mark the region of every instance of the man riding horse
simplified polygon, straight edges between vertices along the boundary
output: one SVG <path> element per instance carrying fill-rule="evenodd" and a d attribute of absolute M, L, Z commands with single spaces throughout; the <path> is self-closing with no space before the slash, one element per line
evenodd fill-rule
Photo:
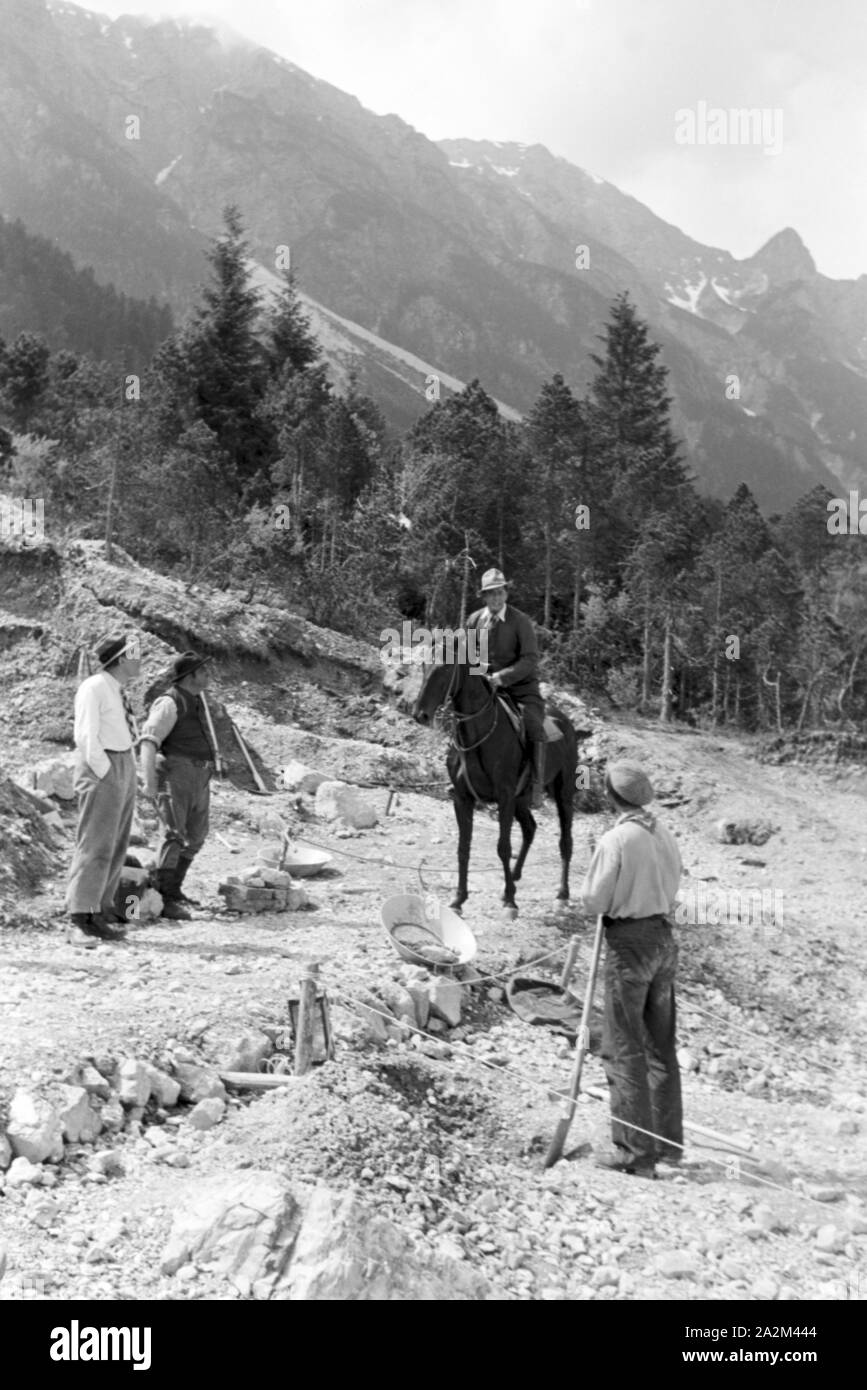
<path fill-rule="evenodd" d="M 506 690 L 523 712 L 533 777 L 531 805 L 534 810 L 543 806 L 545 761 L 544 704 L 537 677 L 538 647 L 534 627 L 530 618 L 507 602 L 507 588 L 510 583 L 499 569 L 493 568 L 486 571 L 482 578 L 480 592 L 486 606 L 473 613 L 466 621 L 467 629 L 487 630 L 488 673 L 492 686 Z"/>

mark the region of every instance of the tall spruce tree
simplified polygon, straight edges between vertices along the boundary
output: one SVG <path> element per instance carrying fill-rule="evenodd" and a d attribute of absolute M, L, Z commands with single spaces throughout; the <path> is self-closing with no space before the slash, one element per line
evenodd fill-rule
<path fill-rule="evenodd" d="M 526 435 L 534 498 L 534 532 L 541 542 L 543 621 L 546 628 L 552 627 L 555 582 L 564 588 L 568 583 L 571 568 L 575 586 L 573 610 L 580 600 L 580 532 L 574 523 L 576 503 L 571 500 L 579 493 L 585 429 L 580 405 L 560 374 L 555 374 L 551 381 L 544 384 L 527 420 Z"/>
<path fill-rule="evenodd" d="M 280 374 L 302 372 L 315 365 L 321 360 L 319 345 L 311 329 L 309 318 L 300 300 L 294 272 L 290 270 L 284 273 L 282 287 L 269 310 L 266 337 L 266 349 L 270 374 L 275 376 Z"/>
<path fill-rule="evenodd" d="M 239 210 L 232 205 L 224 210 L 225 230 L 206 254 L 213 277 L 202 289 L 202 299 L 189 326 L 162 347 L 155 362 L 171 396 L 174 436 L 190 422 L 199 419 L 214 433 L 220 448 L 231 460 L 241 484 L 249 488 L 254 479 L 262 483 L 276 451 L 267 418 L 260 409 L 266 381 L 266 365 L 256 331 L 260 311 L 258 291 L 251 285 L 247 266 L 249 251 Z"/>
<path fill-rule="evenodd" d="M 690 484 L 670 422 L 671 397 L 666 392 L 667 369 L 656 361 L 661 347 L 649 339 L 648 326 L 639 317 L 626 292 L 616 298 L 602 338 L 605 354 L 590 354 L 598 370 L 591 386 L 591 400 L 596 412 L 596 431 L 600 454 L 595 467 L 609 496 L 609 504 L 621 524 L 623 541 L 640 529 L 643 519 L 654 511 L 666 511 L 681 504 Z"/>

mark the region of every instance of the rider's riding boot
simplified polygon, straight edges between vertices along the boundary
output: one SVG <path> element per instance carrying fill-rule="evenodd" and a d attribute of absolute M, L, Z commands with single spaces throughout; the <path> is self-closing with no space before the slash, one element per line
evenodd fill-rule
<path fill-rule="evenodd" d="M 544 803 L 545 773 L 545 762 L 546 746 L 544 741 L 535 741 L 532 746 L 533 780 L 531 796 L 531 808 L 535 810 L 541 809 Z"/>

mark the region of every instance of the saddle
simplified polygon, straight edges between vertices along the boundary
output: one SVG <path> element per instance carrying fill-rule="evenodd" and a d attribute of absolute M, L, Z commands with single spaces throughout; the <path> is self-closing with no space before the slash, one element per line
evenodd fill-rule
<path fill-rule="evenodd" d="M 497 698 L 502 709 L 510 721 L 520 740 L 522 747 L 526 747 L 526 736 L 523 713 L 513 699 L 505 691 L 497 691 Z M 544 723 L 545 742 L 549 743 L 557 741 L 563 737 L 563 732 L 551 715 L 545 714 Z"/>

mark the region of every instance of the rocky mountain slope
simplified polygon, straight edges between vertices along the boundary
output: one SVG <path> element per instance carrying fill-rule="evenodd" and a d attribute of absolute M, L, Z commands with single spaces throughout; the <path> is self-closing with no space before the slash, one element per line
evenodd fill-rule
<path fill-rule="evenodd" d="M 867 406 L 867 342 L 863 330 L 867 279 L 838 283 L 818 274 L 795 232 L 787 229 L 746 262 L 695 242 L 613 187 L 541 148 L 457 140 L 437 145 L 393 115 L 381 117 L 284 59 L 240 39 L 226 45 L 204 25 L 107 18 L 51 0 L 0 0 L 5 39 L 0 64 L 0 212 L 23 220 L 128 294 L 165 297 L 179 313 L 188 307 L 202 273 L 201 250 L 230 200 L 243 209 L 256 259 L 271 272 L 277 247 L 289 245 L 305 292 L 321 310 L 339 374 L 351 359 L 401 428 L 425 408 L 424 381 L 432 370 L 456 383 L 479 377 L 493 394 L 519 412 L 528 409 L 543 381 L 559 370 L 580 389 L 588 383 L 589 358 L 615 292 L 629 288 L 660 342 L 676 400 L 676 423 L 702 486 L 726 497 L 743 478 L 767 510 L 782 510 L 814 482 L 857 484 L 862 475 Z M 575 268 L 578 245 L 589 247 L 589 266 Z M 738 397 L 726 396 L 727 381 L 738 377 Z"/>

